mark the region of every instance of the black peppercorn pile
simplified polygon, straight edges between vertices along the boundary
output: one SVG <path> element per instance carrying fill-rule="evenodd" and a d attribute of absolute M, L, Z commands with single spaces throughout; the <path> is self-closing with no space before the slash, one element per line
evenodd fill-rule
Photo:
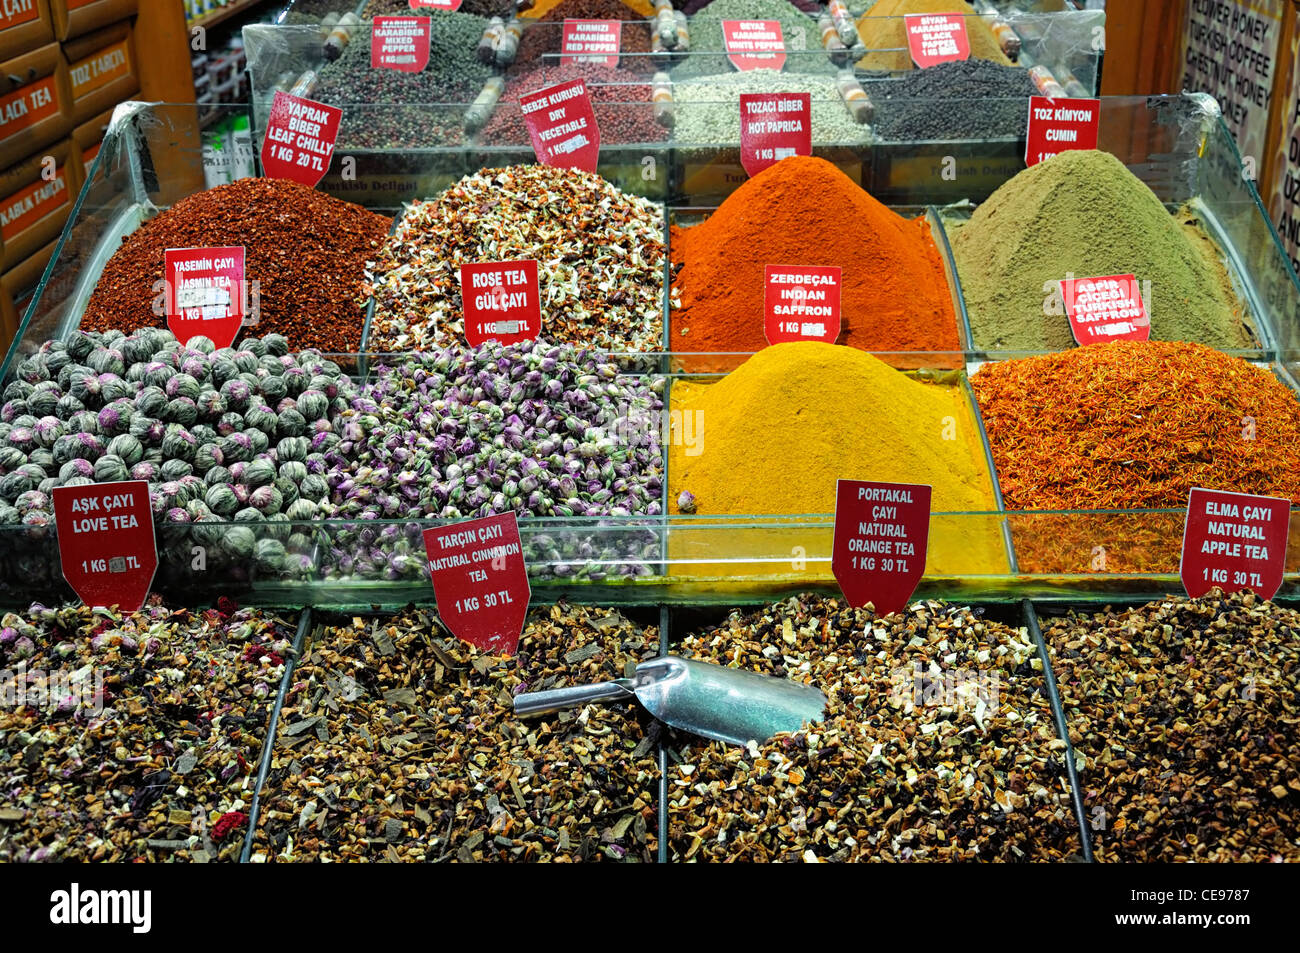
<path fill-rule="evenodd" d="M 820 861 L 1056 860 L 1075 854 L 1080 844 L 1065 782 L 1064 743 L 1057 738 L 1036 650 L 1024 632 L 979 619 L 971 610 L 924 601 L 884 620 L 833 599 L 803 596 L 747 615 L 734 614 L 721 626 L 684 640 L 680 654 L 818 685 L 830 698 L 823 722 L 746 748 L 678 740 L 669 772 L 670 849 L 677 860 Z"/>
<path fill-rule="evenodd" d="M 637 627 L 615 611 L 561 606 L 531 612 L 515 657 L 489 656 L 447 635 L 432 612 L 411 609 L 394 617 L 317 628 L 304 652 L 283 710 L 253 848 L 255 858 L 271 861 L 359 860 L 424 861 L 652 861 L 655 849 L 655 736 L 644 729 L 649 719 L 632 705 L 594 705 L 533 719 L 519 719 L 512 711 L 514 694 L 620 678 L 638 661 L 656 655 L 657 632 Z"/>
<path fill-rule="evenodd" d="M 520 96 L 553 85 L 581 78 L 585 80 L 591 97 L 602 143 L 636 143 L 661 141 L 667 138 L 668 129 L 655 120 L 650 85 L 643 82 L 630 82 L 628 72 L 592 64 L 582 64 L 532 69 L 511 77 L 492 119 L 483 132 L 482 141 L 488 144 L 526 144 L 531 141 L 518 104 Z"/>
<path fill-rule="evenodd" d="M 1197 600 L 1177 598 L 1121 612 L 1064 618 L 1045 630 L 1073 744 L 1082 767 L 1080 781 L 1097 859 L 1109 861 L 1168 862 L 1300 862 L 1300 614 L 1244 594 L 1225 597 L 1216 592 Z"/>
<path fill-rule="evenodd" d="M 864 88 L 877 106 L 872 129 L 882 140 L 915 141 L 974 138 L 1011 138 L 1025 135 L 1028 115 L 1028 98 L 1038 92 L 1027 71 L 1019 67 L 1005 66 L 982 59 L 970 59 L 963 61 L 951 61 L 926 69 L 909 71 L 901 78 L 866 84 Z"/>
<path fill-rule="evenodd" d="M 241 850 L 265 730 L 294 634 L 293 622 L 254 610 L 169 610 L 156 603 L 130 615 L 84 607 L 40 608 L 0 618 L 0 676 L 5 693 L 24 691 L 26 704 L 0 706 L 0 861 L 235 861 Z"/>
<path fill-rule="evenodd" d="M 478 60 L 474 50 L 485 26 L 484 19 L 461 12 L 434 12 L 427 68 L 415 73 L 372 68 L 368 31 L 348 44 L 338 59 L 323 66 L 312 99 L 345 107 L 345 115 L 341 124 L 339 145 L 345 148 L 398 148 L 454 146 L 464 142 L 463 121 L 466 104 L 471 103 L 492 71 Z"/>

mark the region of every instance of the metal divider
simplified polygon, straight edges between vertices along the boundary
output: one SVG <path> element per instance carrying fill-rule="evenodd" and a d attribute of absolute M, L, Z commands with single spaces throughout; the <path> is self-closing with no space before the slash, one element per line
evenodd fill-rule
<path fill-rule="evenodd" d="M 1074 750 L 1070 741 L 1068 727 L 1048 650 L 1033 601 L 1026 599 L 1021 604 L 1027 626 L 1038 648 L 1050 705 L 1057 725 L 1058 735 L 1065 745 L 1066 772 L 1076 819 L 1084 861 L 1090 863 L 1094 861 L 1090 834 L 1076 767 Z"/>
<path fill-rule="evenodd" d="M 311 627 L 312 608 L 308 606 L 302 610 L 291 656 L 281 680 L 268 724 L 251 803 L 246 834 L 238 862 L 248 864 L 260 811 L 260 797 L 270 765 L 275 746 L 279 718 L 307 633 Z"/>
<path fill-rule="evenodd" d="M 657 815 L 658 831 L 657 862 L 661 864 L 669 864 L 668 843 L 669 824 L 668 811 L 667 758 L 667 746 L 661 734 L 657 752 L 659 776 L 657 790 Z M 669 637 L 670 619 L 671 613 L 668 607 L 660 605 L 659 648 L 660 657 L 669 654 L 670 641 Z"/>
<path fill-rule="evenodd" d="M 359 384 L 363 385 L 369 382 L 369 370 L 370 340 L 373 329 L 373 322 L 376 305 L 374 292 L 368 297 L 365 310 L 362 331 L 357 358 L 357 380 Z M 406 211 L 406 204 L 402 205 L 393 216 L 388 234 L 389 239 L 395 234 Z"/>

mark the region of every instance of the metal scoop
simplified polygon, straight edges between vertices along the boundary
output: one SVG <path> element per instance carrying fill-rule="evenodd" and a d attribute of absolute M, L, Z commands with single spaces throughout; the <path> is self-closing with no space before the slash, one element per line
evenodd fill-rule
<path fill-rule="evenodd" d="M 763 743 L 778 732 L 799 730 L 807 723 L 821 721 L 827 699 L 817 688 L 784 679 L 673 656 L 668 656 L 639 663 L 632 678 L 517 695 L 514 699 L 514 712 L 519 716 L 537 715 L 594 702 L 624 700 L 634 696 L 650 713 L 670 726 L 712 739 L 742 746 L 751 740 Z"/>

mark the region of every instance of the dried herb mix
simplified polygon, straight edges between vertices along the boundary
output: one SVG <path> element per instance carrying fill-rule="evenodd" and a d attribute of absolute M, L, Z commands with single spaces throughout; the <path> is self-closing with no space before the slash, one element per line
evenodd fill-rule
<path fill-rule="evenodd" d="M 815 157 L 794 157 L 780 161 L 747 181 L 701 224 L 688 228 L 674 227 L 670 236 L 675 288 L 682 302 L 671 313 L 673 351 L 720 352 L 753 352 L 766 346 L 763 325 L 765 265 L 796 262 L 808 265 L 832 265 L 842 267 L 840 343 L 870 351 L 957 351 L 961 349 L 951 295 L 939 254 L 924 219 L 906 220 L 886 208 L 829 162 Z"/>
<path fill-rule="evenodd" d="M 467 176 L 432 200 L 411 203 L 371 266 L 375 304 L 371 350 L 396 351 L 464 343 L 459 268 L 464 263 L 518 259 L 538 259 L 543 339 L 619 351 L 653 351 L 661 348 L 663 271 L 666 249 L 662 209 L 647 200 L 628 195 L 595 174 L 537 165 L 482 170 Z"/>
<path fill-rule="evenodd" d="M 488 656 L 446 635 L 433 613 L 413 609 L 391 618 L 354 618 L 350 624 L 317 626 L 304 650 L 282 713 L 253 847 L 255 861 L 365 860 L 420 861 L 653 861 L 656 846 L 655 797 L 658 769 L 646 718 L 635 705 L 597 705 L 523 721 L 511 711 L 515 693 L 621 678 L 629 666 L 658 653 L 657 632 L 633 624 L 613 610 L 560 606 L 532 611 L 514 658 Z"/>
<path fill-rule="evenodd" d="M 1062 741 L 1057 737 L 1035 646 L 1025 632 L 984 620 L 969 609 L 922 601 L 884 620 L 833 599 L 804 596 L 746 614 L 735 612 L 720 626 L 686 638 L 678 651 L 688 656 L 818 685 L 830 698 L 823 722 L 746 748 L 676 737 L 669 769 L 669 846 L 673 860 L 778 861 L 1010 861 L 1059 860 L 1076 855 L 1081 845 L 1068 797 Z"/>
<path fill-rule="evenodd" d="M 1300 719 L 1297 715 L 1300 614 L 1244 594 L 1225 596 L 1218 591 L 1197 600 L 1178 597 L 1128 610 L 1066 617 L 1044 626 L 1076 758 L 1096 857 L 1105 862 L 1300 862 Z"/>
<path fill-rule="evenodd" d="M 975 212 L 969 222 L 957 229 L 952 243 L 976 347 L 1005 350 L 1062 350 L 1075 344 L 1056 289 L 1060 278 L 1133 274 L 1144 286 L 1153 339 L 1194 341 L 1223 349 L 1252 347 L 1255 343 L 1243 303 L 1237 298 L 1224 265 L 1208 238 L 1168 212 L 1154 193 L 1115 157 L 1103 151 L 1068 151 L 1025 170 L 999 187 Z"/>
<path fill-rule="evenodd" d="M 312 347 L 336 354 L 360 350 L 364 301 L 364 268 L 390 229 L 391 219 L 285 179 L 247 178 L 188 196 L 129 234 L 106 265 L 80 323 L 84 331 L 132 330 L 165 326 L 165 319 L 153 310 L 164 276 L 164 251 L 169 248 L 241 245 L 246 249 L 246 281 L 260 284 L 260 319 L 255 333 L 284 335 L 292 351 Z"/>
<path fill-rule="evenodd" d="M 170 610 L 154 602 L 135 614 L 77 607 L 54 609 L 38 606 L 0 618 L 0 669 L 10 673 L 25 665 L 25 705 L 0 707 L 0 861 L 235 861 L 240 855 L 267 723 L 295 632 L 292 619 L 253 609 Z M 47 698 L 56 688 L 69 694 Z"/>
<path fill-rule="evenodd" d="M 1270 371 L 1198 344 L 1170 342 L 1111 342 L 1049 355 L 985 365 L 970 379 L 986 426 L 1004 500 L 1010 509 L 1128 509 L 1184 506 L 1192 486 L 1284 497 L 1300 503 L 1300 402 Z"/>

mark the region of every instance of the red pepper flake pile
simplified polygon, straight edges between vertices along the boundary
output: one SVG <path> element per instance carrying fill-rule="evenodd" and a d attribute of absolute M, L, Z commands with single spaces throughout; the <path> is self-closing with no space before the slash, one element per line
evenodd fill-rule
<path fill-rule="evenodd" d="M 1300 400 L 1268 370 L 1199 344 L 1120 341 L 985 366 L 971 380 L 986 424 L 1004 498 L 1008 509 L 1130 509 L 1183 507 L 1192 486 L 1284 497 L 1300 504 Z"/>
<path fill-rule="evenodd" d="M 108 262 L 82 319 L 81 330 L 132 332 L 144 326 L 165 326 L 165 319 L 153 309 L 164 274 L 164 253 L 167 248 L 237 246 L 246 247 L 246 281 L 258 283 L 260 301 L 259 335 L 279 333 L 288 339 L 291 351 L 311 347 L 336 354 L 360 351 L 365 299 L 364 268 L 389 231 L 392 219 L 284 179 L 247 178 L 186 197 L 133 232 Z"/>

